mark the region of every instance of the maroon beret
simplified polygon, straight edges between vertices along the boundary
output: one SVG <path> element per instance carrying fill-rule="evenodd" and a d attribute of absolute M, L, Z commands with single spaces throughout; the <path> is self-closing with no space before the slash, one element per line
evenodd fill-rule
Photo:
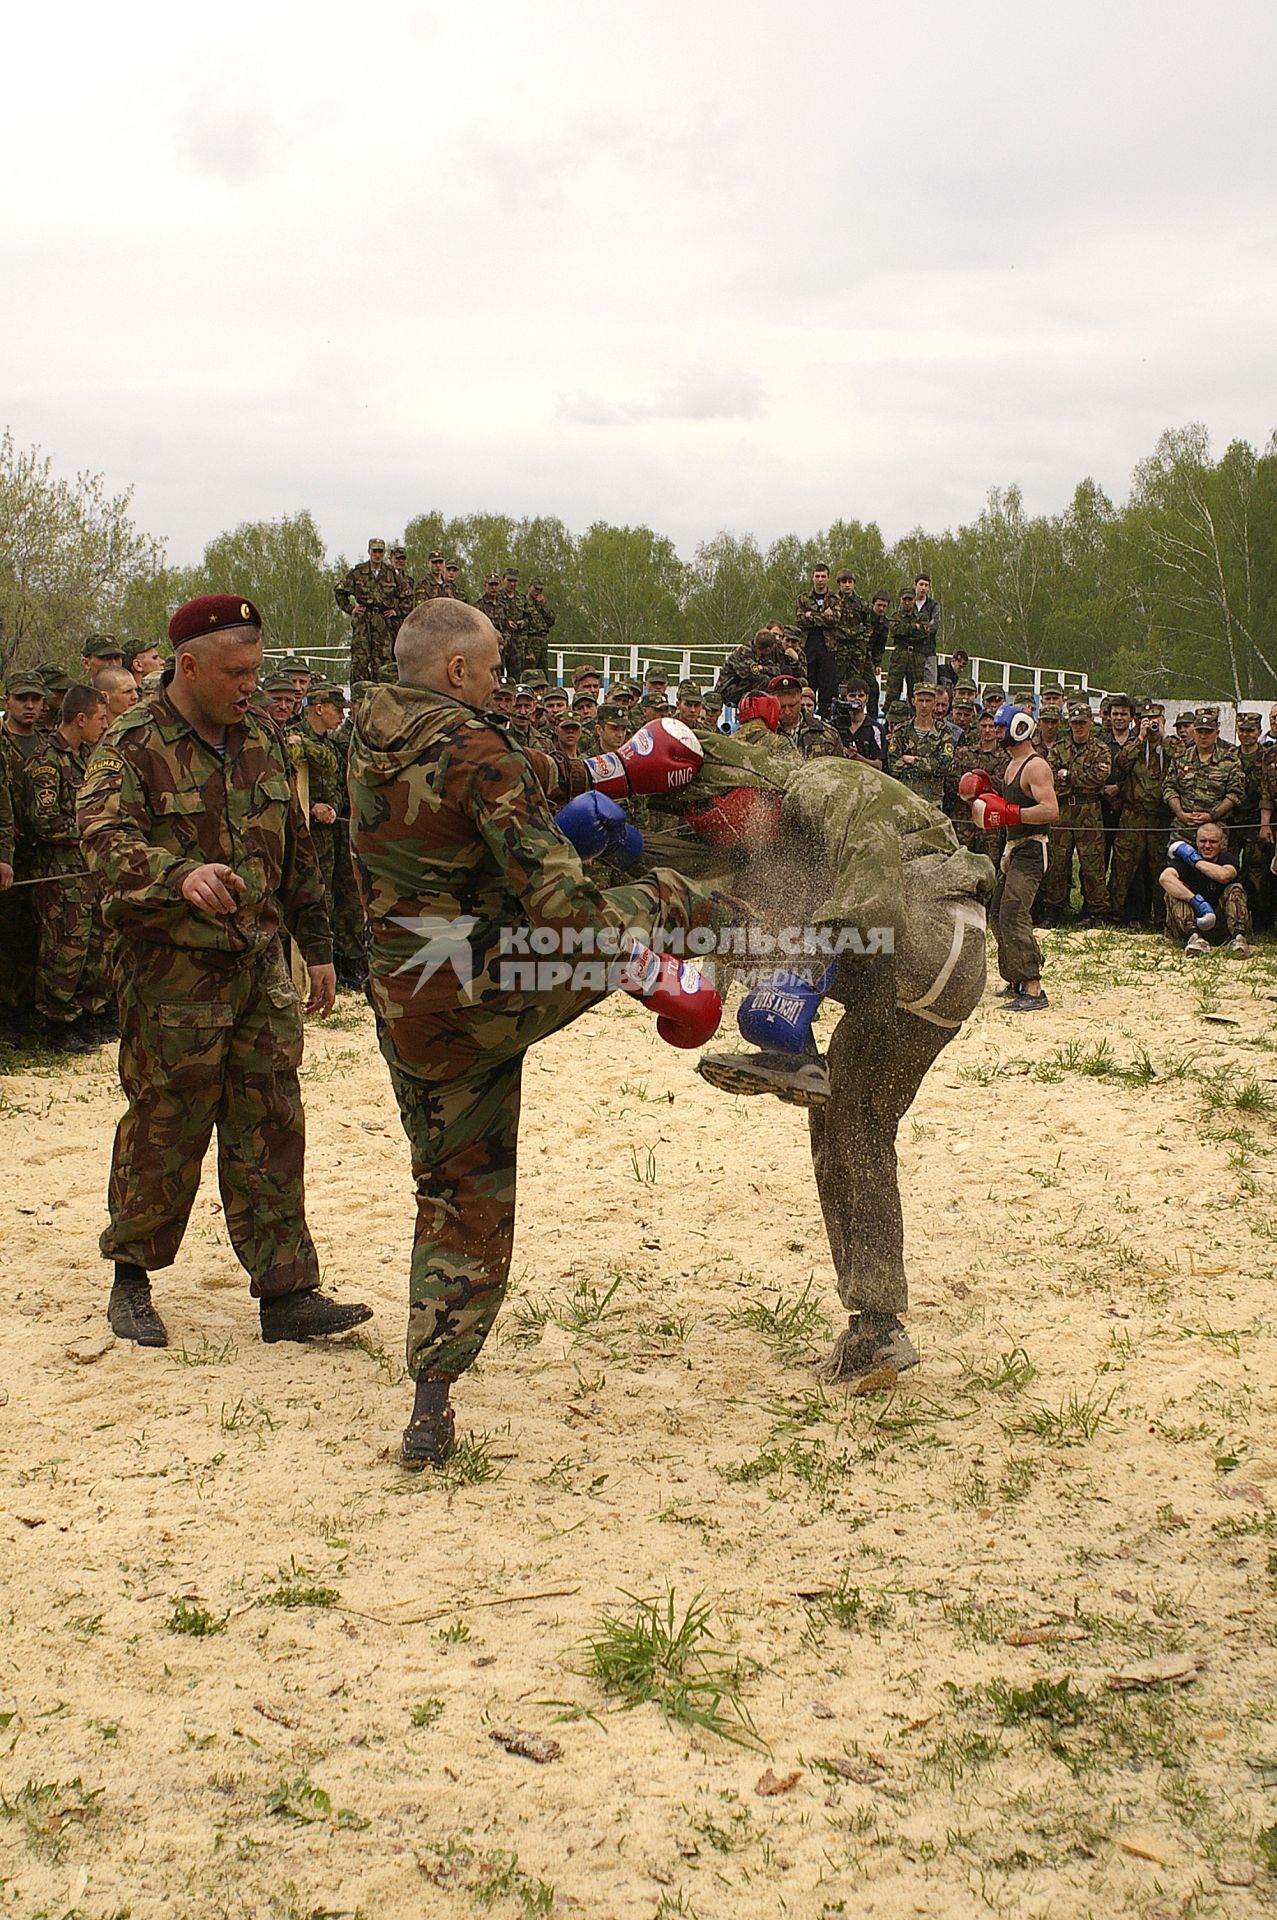
<path fill-rule="evenodd" d="M 213 594 L 196 598 L 179 607 L 170 620 L 168 631 L 169 640 L 175 647 L 202 635 L 233 627 L 248 626 L 261 629 L 262 616 L 254 604 L 239 595 Z"/>
<path fill-rule="evenodd" d="M 781 674 L 775 676 L 768 681 L 766 690 L 769 694 L 802 692 L 803 683 L 800 679 L 792 675 Z"/>

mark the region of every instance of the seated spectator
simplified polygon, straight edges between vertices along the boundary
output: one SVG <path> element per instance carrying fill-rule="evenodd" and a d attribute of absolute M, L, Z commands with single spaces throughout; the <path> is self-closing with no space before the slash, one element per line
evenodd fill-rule
<path fill-rule="evenodd" d="M 1182 839 L 1170 842 L 1170 863 L 1160 874 L 1160 884 L 1166 897 L 1166 933 L 1170 939 L 1185 939 L 1185 953 L 1203 954 L 1227 941 L 1232 952 L 1243 955 L 1250 951 L 1246 936 L 1250 927 L 1249 903 L 1236 865 L 1226 858 L 1226 831 L 1216 822 L 1207 822 L 1197 827 L 1195 848 Z"/>

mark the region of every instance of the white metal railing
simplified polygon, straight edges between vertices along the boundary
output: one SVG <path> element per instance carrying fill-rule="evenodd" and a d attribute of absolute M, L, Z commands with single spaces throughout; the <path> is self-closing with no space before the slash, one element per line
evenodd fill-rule
<path fill-rule="evenodd" d="M 616 651 L 586 648 L 560 649 L 553 652 L 554 676 L 558 684 L 566 684 L 571 671 L 587 665 L 598 669 L 606 685 L 619 675 L 639 680 L 653 664 L 668 672 L 671 682 L 691 678 L 704 688 L 713 684 L 729 652 L 727 648 L 680 648 L 658 644 L 645 648 L 636 646 Z M 984 656 L 971 656 L 970 675 L 980 688 L 990 684 L 1020 691 L 1031 687 L 1036 701 L 1043 685 L 1057 685 L 1101 698 L 1106 690 L 1092 686 L 1086 672 L 1064 668 L 1032 667 L 1025 663 Z M 573 664 L 570 670 L 566 664 L 569 653 Z M 941 652 L 939 660 L 947 660 L 949 656 Z"/>

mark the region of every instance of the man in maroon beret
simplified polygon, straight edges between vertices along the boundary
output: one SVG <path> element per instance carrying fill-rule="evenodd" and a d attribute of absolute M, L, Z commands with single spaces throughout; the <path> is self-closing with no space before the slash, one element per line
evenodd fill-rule
<path fill-rule="evenodd" d="M 262 659 L 261 616 L 239 595 L 208 595 L 179 607 L 168 628 L 175 655 L 155 696 L 124 714 L 89 764 L 77 807 L 85 863 L 100 882 L 103 919 L 117 935 L 120 964 L 120 1076 L 129 1106 L 117 1129 L 101 1252 L 115 1264 L 107 1318 L 117 1336 L 148 1346 L 166 1346 L 167 1333 L 151 1298 L 150 1272 L 175 1260 L 198 1187 L 202 1162 L 215 1126 L 226 1229 L 260 1304 L 261 1334 L 267 1342 L 343 1332 L 371 1317 L 368 1306 L 339 1304 L 321 1294 L 317 1256 L 306 1225 L 303 1198 L 304 1122 L 297 1075 L 302 1049 L 302 1006 L 285 964 L 280 933 L 292 933 L 310 974 L 306 1011 L 326 1016 L 336 995 L 331 936 L 314 849 L 278 731 L 249 705 Z"/>

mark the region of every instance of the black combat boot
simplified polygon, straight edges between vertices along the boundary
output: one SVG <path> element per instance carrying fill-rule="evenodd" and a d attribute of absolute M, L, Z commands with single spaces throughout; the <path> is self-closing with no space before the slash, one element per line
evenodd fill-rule
<path fill-rule="evenodd" d="M 417 1380 L 412 1416 L 403 1434 L 399 1463 L 417 1472 L 429 1466 L 441 1466 L 455 1449 L 454 1415 L 449 1403 L 450 1380 L 421 1378 Z"/>
<path fill-rule="evenodd" d="M 259 1309 L 263 1342 L 301 1341 L 316 1337 L 345 1333 L 372 1318 L 372 1308 L 362 1303 L 338 1303 L 314 1289 L 261 1300 Z"/>
<path fill-rule="evenodd" d="M 168 1345 L 167 1330 L 152 1302 L 150 1278 L 144 1269 L 132 1263 L 116 1262 L 115 1275 L 107 1310 L 108 1322 L 116 1336 L 145 1347 L 163 1348 Z"/>

